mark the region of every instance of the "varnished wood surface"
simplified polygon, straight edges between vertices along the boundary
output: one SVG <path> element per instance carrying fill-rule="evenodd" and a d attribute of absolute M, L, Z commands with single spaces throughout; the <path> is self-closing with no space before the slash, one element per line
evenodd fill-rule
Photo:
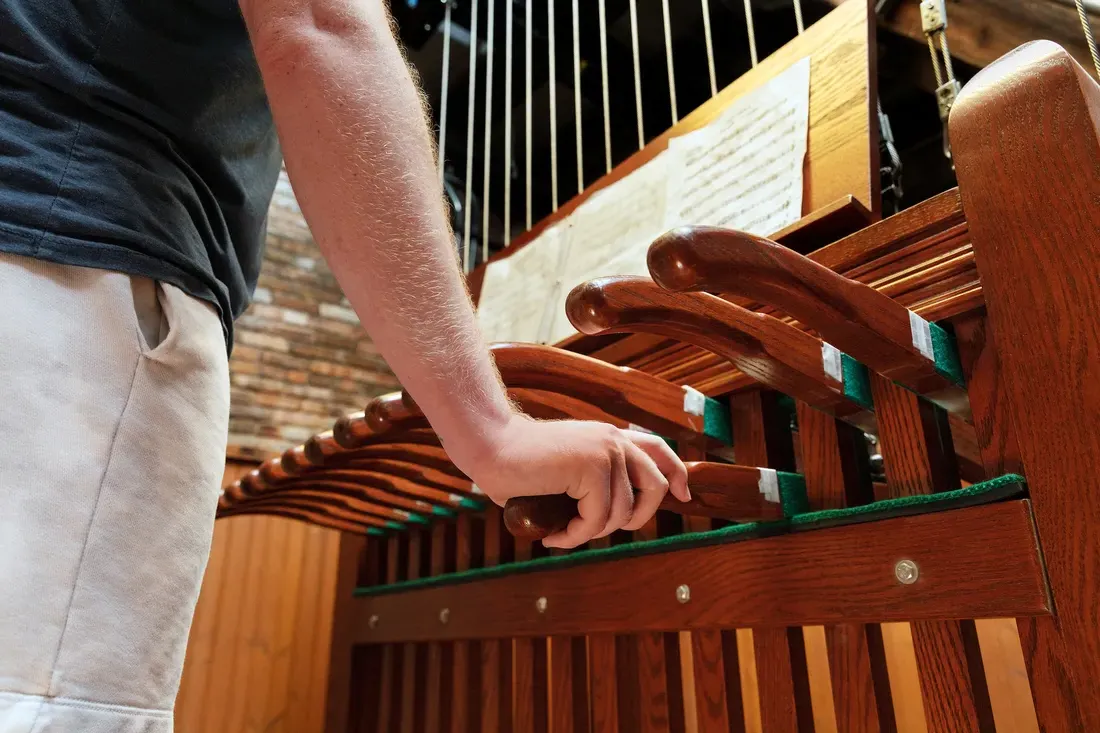
<path fill-rule="evenodd" d="M 175 729 L 181 733 L 237 733 L 242 730 L 264 730 L 291 733 L 322 733 L 329 658 L 329 638 L 335 600 L 339 534 L 335 531 L 280 517 L 240 517 L 216 523 L 213 544 L 190 635 L 175 715 Z M 239 468 L 227 466 L 226 479 L 236 480 Z M 243 684 L 248 684 L 249 695 L 233 694 Z"/>
<path fill-rule="evenodd" d="M 683 408 L 684 394 L 680 386 L 630 368 L 615 366 L 593 358 L 551 347 L 528 344 L 493 344 L 490 349 L 506 386 L 561 393 L 598 406 L 604 411 L 669 437 L 703 433 L 703 417 L 686 413 Z"/>
<path fill-rule="evenodd" d="M 754 467 L 708 462 L 689 462 L 685 463 L 688 471 L 688 484 L 692 497 L 690 501 L 683 502 L 667 494 L 659 508 L 686 515 L 719 518 L 742 522 L 775 520 L 784 516 L 781 504 L 766 500 L 760 490 L 760 471 Z M 518 497 L 508 500 L 504 508 L 505 526 L 513 535 L 530 539 L 540 539 L 565 528 L 569 521 L 577 516 L 576 500 L 564 494 L 550 496 Z"/>
<path fill-rule="evenodd" d="M 846 277 L 868 285 L 932 321 L 952 318 L 982 306 L 982 294 L 970 242 L 969 232 L 957 190 L 950 190 L 809 254 L 810 259 Z M 723 358 L 680 343 L 636 334 L 607 345 L 598 342 L 590 348 L 583 339 L 569 347 L 595 356 L 640 369 L 679 383 L 689 383 L 711 395 L 749 387 L 753 381 L 738 371 L 731 371 Z M 760 307 L 760 312 L 776 314 L 774 308 Z"/>
<path fill-rule="evenodd" d="M 1077 488 L 1100 471 L 1100 335 L 1095 314 L 1100 312 L 1100 286 L 1095 275 L 1100 256 L 1100 141 L 1100 90 L 1079 65 L 1053 44 L 1036 42 L 984 69 L 963 92 L 952 113 L 952 141 L 986 296 L 990 329 L 998 346 L 1009 416 L 1016 432 L 1058 616 L 1057 623 L 1022 627 L 1040 725 L 1088 730 L 1100 728 L 1100 633 L 1096 623 L 1097 589 L 1095 568 L 1100 567 L 1100 504 Z M 1065 446 L 1072 446 L 1073 460 L 1066 460 Z"/>
<path fill-rule="evenodd" d="M 1015 501 L 993 505 L 681 551 L 585 566 L 356 599 L 360 624 L 355 637 L 362 642 L 511 635 L 600 633 L 626 630 L 666 630 L 801 625 L 957 617 L 1038 616 L 1049 612 L 1026 502 Z M 920 564 L 923 580 L 916 586 L 901 586 L 893 576 L 895 557 L 910 557 Z M 692 603 L 682 604 L 675 600 L 675 579 L 692 587 Z M 441 607 L 451 607 L 451 619 L 445 629 L 433 622 Z M 532 600 L 544 595 L 550 600 L 548 613 L 538 614 Z M 364 620 L 377 613 L 382 618 L 376 629 L 368 629 Z"/>
<path fill-rule="evenodd" d="M 848 400 L 843 394 L 843 385 L 826 374 L 823 367 L 821 341 L 770 316 L 756 313 L 704 292 L 670 292 L 646 277 L 613 277 L 594 280 L 576 287 L 567 298 L 566 312 L 573 326 L 585 334 L 631 332 L 653 333 L 695 345 L 726 358 L 743 373 L 765 385 L 809 403 L 825 411 L 842 416 L 863 412 L 864 408 Z"/>
<path fill-rule="evenodd" d="M 779 309 L 820 334 L 822 338 L 888 378 L 930 395 L 948 390 L 957 402 L 965 403 L 965 394 L 936 372 L 934 365 L 914 344 L 908 309 L 871 286 L 844 277 L 813 260 L 765 238 L 741 232 L 708 227 L 682 227 L 664 234 L 649 249 L 649 265 L 652 276 L 661 286 L 674 291 L 722 292 Z"/>
<path fill-rule="evenodd" d="M 862 731 L 866 733 L 897 733 L 880 628 L 877 624 L 842 624 L 824 628 L 824 634 L 832 692 L 832 702 L 838 731 Z M 873 501 L 867 448 L 862 435 L 851 427 L 800 402 L 796 406 L 801 457 L 801 469 L 805 478 L 811 510 L 859 506 Z"/>
<path fill-rule="evenodd" d="M 752 629 L 752 635 L 760 719 L 763 730 L 779 733 L 800 733 L 813 727 L 803 636 L 800 629 L 769 627 Z M 739 461 L 782 470 L 795 470 L 795 459 L 788 415 L 778 406 L 778 396 L 775 392 L 753 391 L 730 397 L 731 421 L 735 424 L 734 448 Z"/>

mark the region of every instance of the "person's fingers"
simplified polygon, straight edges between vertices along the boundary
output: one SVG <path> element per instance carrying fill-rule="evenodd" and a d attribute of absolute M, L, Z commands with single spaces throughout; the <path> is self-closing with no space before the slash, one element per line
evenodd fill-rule
<path fill-rule="evenodd" d="M 635 491 L 633 514 L 632 519 L 622 528 L 633 531 L 639 529 L 651 519 L 658 509 L 669 487 L 669 482 L 649 455 L 633 443 L 627 443 L 625 455 L 630 483 Z"/>
<path fill-rule="evenodd" d="M 679 500 L 685 502 L 691 499 L 686 468 L 683 462 L 666 442 L 658 436 L 634 430 L 626 430 L 625 432 L 632 443 L 647 454 L 653 461 L 658 469 L 668 481 L 668 490 Z"/>
<path fill-rule="evenodd" d="M 610 511 L 605 527 L 594 537 L 604 537 L 621 528 L 630 522 L 633 512 L 634 498 L 625 456 L 625 452 L 628 441 L 618 441 L 611 451 L 611 461 L 612 469 L 610 479 Z"/>
<path fill-rule="evenodd" d="M 568 491 L 569 496 L 578 500 L 578 516 L 572 519 L 564 530 L 550 535 L 542 540 L 544 546 L 551 548 L 569 549 L 579 546 L 598 534 L 607 525 L 611 510 L 611 494 L 610 489 L 613 470 L 611 457 L 605 455 L 604 459 L 583 472 L 580 482 Z"/>

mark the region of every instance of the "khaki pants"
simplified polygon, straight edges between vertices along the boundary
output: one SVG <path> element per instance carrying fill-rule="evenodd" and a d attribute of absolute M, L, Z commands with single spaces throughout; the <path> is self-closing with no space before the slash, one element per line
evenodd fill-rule
<path fill-rule="evenodd" d="M 208 555 L 225 454 L 229 396 L 227 360 L 220 322 L 212 307 L 171 286 L 112 272 L 64 266 L 0 253 L 0 732 L 166 733 L 172 730 L 172 713 L 195 604 Z"/>

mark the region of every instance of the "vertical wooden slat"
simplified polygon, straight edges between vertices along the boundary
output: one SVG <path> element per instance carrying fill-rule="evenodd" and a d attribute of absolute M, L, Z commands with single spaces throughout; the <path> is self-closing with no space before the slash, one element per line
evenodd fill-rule
<path fill-rule="evenodd" d="M 329 652 L 327 662 L 327 678 L 323 726 L 326 733 L 345 733 L 348 723 L 350 686 L 352 681 L 352 645 L 350 639 L 351 625 L 353 621 L 351 606 L 354 590 L 359 578 L 359 564 L 362 559 L 366 544 L 363 535 L 341 534 L 336 536 L 337 550 L 337 560 L 331 578 L 326 570 L 323 576 L 327 582 L 321 587 L 327 587 L 331 582 L 332 608 L 328 636 Z M 318 676 L 323 678 L 325 669 L 318 669 Z"/>
<path fill-rule="evenodd" d="M 929 733 L 993 732 L 995 728 L 974 622 L 920 622 L 912 623 L 912 633 L 925 709 Z M 877 414 L 888 489 L 894 497 L 949 490 L 959 485 L 955 454 L 945 412 L 877 374 L 872 374 L 871 387 Z"/>
<path fill-rule="evenodd" d="M 377 721 L 375 729 L 378 733 L 387 733 L 396 729 L 400 708 L 400 690 L 398 648 L 396 644 L 383 644 L 382 648 L 381 675 L 379 681 L 381 687 Z M 392 535 L 388 538 L 387 547 L 385 579 L 388 584 L 396 583 L 401 576 L 400 557 L 400 547 L 403 536 Z"/>
<path fill-rule="evenodd" d="M 481 695 L 481 679 L 482 675 L 479 644 L 460 639 L 453 644 L 452 702 L 450 727 L 451 733 L 466 733 L 480 729 Z M 462 572 L 472 567 L 472 519 L 470 515 L 462 513 L 456 521 L 456 572 Z"/>
<path fill-rule="evenodd" d="M 513 639 L 512 645 L 513 686 L 512 691 L 514 730 L 518 733 L 544 733 L 548 727 L 547 684 L 547 639 L 543 637 Z M 529 560 L 532 555 L 532 540 L 516 538 L 515 543 L 515 561 Z"/>
<path fill-rule="evenodd" d="M 812 704 L 805 666 L 805 652 L 801 629 L 789 634 L 787 629 L 770 629 L 754 629 L 752 633 L 762 728 L 769 733 L 780 733 L 813 730 Z M 775 392 L 753 391 L 732 396 L 730 403 L 735 456 L 740 464 L 792 471 L 794 467 L 793 445 L 790 439 L 788 415 L 779 408 Z"/>
<path fill-rule="evenodd" d="M 893 733 L 896 729 L 881 632 L 876 624 L 827 626 L 824 630 L 832 695 L 833 729 L 846 732 Z M 873 500 L 866 445 L 861 431 L 801 402 L 796 402 L 798 433 L 801 449 L 801 471 L 805 477 L 810 510 L 834 509 L 865 504 Z"/>
<path fill-rule="evenodd" d="M 416 733 L 416 719 L 419 706 L 417 704 L 422 692 L 420 681 L 418 658 L 418 645 L 414 643 L 404 643 L 403 650 L 402 678 L 401 733 Z M 418 529 L 409 529 L 408 534 L 408 563 L 407 579 L 412 580 L 420 578 L 421 554 L 424 550 L 424 532 Z"/>
<path fill-rule="evenodd" d="M 381 645 L 371 644 L 352 648 L 352 666 L 350 675 L 348 729 L 351 733 L 370 733 L 374 731 L 381 694 Z M 362 561 L 356 581 L 359 586 L 373 586 L 383 583 L 384 575 L 383 563 L 385 541 L 376 535 L 365 538 Z"/>
<path fill-rule="evenodd" d="M 506 640 L 488 639 L 481 641 L 481 730 L 485 733 L 493 733 L 512 730 L 512 666 L 511 643 Z M 494 506 L 488 506 L 484 516 L 484 565 L 488 567 L 498 565 L 502 561 L 503 529 L 501 511 Z"/>
<path fill-rule="evenodd" d="M 550 676 L 550 696 L 549 701 L 550 717 L 550 730 L 554 733 L 574 733 L 574 698 L 572 692 L 574 664 L 570 637 L 556 636 L 550 638 L 549 644 Z"/>
<path fill-rule="evenodd" d="M 715 629 L 690 632 L 691 653 L 694 699 L 687 700 L 686 705 L 694 708 L 698 731 L 744 732 L 744 714 L 741 701 L 740 674 L 737 663 L 735 635 L 729 632 L 735 654 L 731 665 L 727 663 L 724 651 L 723 633 Z M 684 516 L 683 521 L 685 531 L 692 532 L 706 531 L 713 528 L 712 519 Z M 679 456 L 686 461 L 706 460 L 705 452 L 699 447 L 685 443 L 678 446 Z M 730 686 L 731 678 L 737 682 Z"/>
<path fill-rule="evenodd" d="M 589 637 L 588 644 L 589 673 L 591 708 L 591 725 L 593 733 L 618 733 L 618 696 L 616 686 L 617 673 L 616 664 L 616 645 L 614 636 L 605 634 Z"/>
<path fill-rule="evenodd" d="M 616 637 L 612 634 L 601 634 L 587 637 L 587 655 L 590 710 L 590 721 L 592 733 L 618 733 L 619 729 L 618 695 L 617 684 L 618 675 L 616 659 Z M 610 538 L 606 537 L 591 540 L 587 547 L 595 549 L 610 546 Z"/>
<path fill-rule="evenodd" d="M 428 731 L 437 731 L 442 729 L 442 708 L 450 705 L 443 700 L 443 643 L 430 641 L 427 645 L 427 658 L 425 700 L 425 719 L 424 728 Z M 436 521 L 431 528 L 430 575 L 435 576 L 443 573 L 446 550 L 446 524 Z M 447 698 L 450 699 L 450 690 L 447 690 Z"/>

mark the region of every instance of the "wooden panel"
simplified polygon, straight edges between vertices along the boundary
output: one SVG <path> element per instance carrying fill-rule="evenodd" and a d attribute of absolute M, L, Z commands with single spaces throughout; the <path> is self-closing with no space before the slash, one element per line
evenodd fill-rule
<path fill-rule="evenodd" d="M 639 631 L 947 618 L 1042 615 L 1049 612 L 1027 501 L 1011 502 L 708 547 L 701 547 L 589 565 L 358 598 L 356 640 L 377 641 Z M 921 567 L 921 582 L 913 586 L 901 586 L 893 575 L 897 557 L 911 557 Z M 684 605 L 675 600 L 673 578 L 692 587 L 692 601 Z M 451 608 L 451 621 L 445 628 L 434 622 L 441 607 Z M 547 612 L 539 615 L 532 600 L 544 595 L 550 600 Z M 376 613 L 384 620 L 372 631 L 364 620 Z"/>
<path fill-rule="evenodd" d="M 182 733 L 234 733 L 246 729 L 310 733 L 322 731 L 329 658 L 339 540 L 337 532 L 278 517 L 238 517 L 216 522 L 213 545 L 193 624 L 176 709 L 176 730 Z M 253 465 L 229 464 L 224 483 L 232 482 L 251 469 Z M 236 694 L 247 676 L 250 695 Z"/>

